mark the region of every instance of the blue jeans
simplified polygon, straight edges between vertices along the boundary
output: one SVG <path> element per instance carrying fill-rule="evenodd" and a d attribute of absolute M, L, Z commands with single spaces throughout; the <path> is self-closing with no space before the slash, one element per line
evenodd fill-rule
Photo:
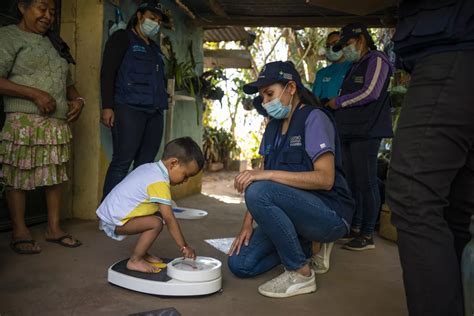
<path fill-rule="evenodd" d="M 152 113 L 137 110 L 127 105 L 117 105 L 114 110 L 115 118 L 114 125 L 112 128 L 113 150 L 112 160 L 109 166 L 104 183 L 102 200 L 113 188 L 126 177 L 133 161 L 133 169 L 143 164 L 153 162 L 159 150 L 163 133 L 163 127 L 164 123 L 162 110 L 158 110 Z"/>
<path fill-rule="evenodd" d="M 370 236 L 374 233 L 375 226 L 379 213 L 381 201 L 377 175 L 377 156 L 381 140 L 380 138 L 375 139 L 342 141 L 343 165 L 347 181 L 356 204 L 356 211 L 351 225 L 361 229 L 361 233 L 366 236 Z"/>
<path fill-rule="evenodd" d="M 296 270 L 304 266 L 311 255 L 311 241 L 332 242 L 344 236 L 348 231 L 348 227 L 343 219 L 333 210 L 326 205 L 318 196 L 306 191 L 270 181 L 258 181 L 250 185 L 245 192 L 246 206 L 258 225 L 252 235 L 248 246 L 243 245 L 239 255 L 234 255 L 228 258 L 228 264 L 231 271 L 238 277 L 249 277 L 261 274 L 282 263 L 287 270 Z"/>

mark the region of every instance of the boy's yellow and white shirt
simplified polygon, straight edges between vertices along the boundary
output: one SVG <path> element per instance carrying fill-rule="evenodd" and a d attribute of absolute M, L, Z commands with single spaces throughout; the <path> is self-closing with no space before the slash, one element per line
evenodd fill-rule
<path fill-rule="evenodd" d="M 118 226 L 122 226 L 131 219 L 135 217 L 151 215 L 157 212 L 159 209 L 158 203 L 167 205 L 171 205 L 171 198 L 170 185 L 168 172 L 161 160 L 160 162 L 148 163 L 140 166 L 133 171 L 109 193 L 101 204 L 96 212 L 99 218 L 107 224 Z"/>

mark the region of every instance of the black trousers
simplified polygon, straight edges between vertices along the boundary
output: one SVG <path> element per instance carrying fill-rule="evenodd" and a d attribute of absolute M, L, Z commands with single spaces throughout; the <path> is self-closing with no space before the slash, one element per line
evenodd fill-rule
<path fill-rule="evenodd" d="M 162 139 L 164 122 L 163 117 L 163 113 L 161 110 L 151 113 L 137 110 L 126 105 L 119 105 L 114 109 L 115 119 L 114 125 L 112 128 L 113 150 L 112 160 L 109 166 L 105 180 L 103 190 L 103 200 L 113 188 L 126 177 L 133 161 L 133 169 L 143 164 L 153 162 L 159 150 Z"/>
<path fill-rule="evenodd" d="M 356 210 L 352 222 L 352 227 L 361 229 L 361 233 L 365 236 L 370 236 L 373 234 L 379 213 L 381 201 L 377 175 L 377 155 L 381 140 L 379 137 L 374 139 L 344 140 L 341 143 L 342 150 L 343 166 L 347 181 L 356 204 Z"/>
<path fill-rule="evenodd" d="M 460 270 L 460 260 L 463 249 L 470 238 L 468 228 L 474 209 L 474 50 L 434 54 L 420 60 L 414 69 L 399 121 L 398 129 L 395 136 L 387 186 L 387 201 L 393 213 L 392 221 L 398 230 L 398 243 L 408 307 L 410 315 L 449 316 L 463 316 L 463 297 Z"/>

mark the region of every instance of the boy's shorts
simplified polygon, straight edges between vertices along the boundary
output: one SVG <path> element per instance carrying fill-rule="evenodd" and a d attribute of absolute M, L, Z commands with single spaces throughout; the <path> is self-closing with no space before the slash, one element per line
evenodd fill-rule
<path fill-rule="evenodd" d="M 108 236 L 113 239 L 120 241 L 124 240 L 127 236 L 125 235 L 119 235 L 115 233 L 115 230 L 116 226 L 111 224 L 109 224 L 101 220 L 99 222 L 99 229 L 104 231 L 106 234 Z"/>
<path fill-rule="evenodd" d="M 101 220 L 99 220 L 99 229 L 105 231 L 106 235 L 113 239 L 120 241 L 124 240 L 127 236 L 128 235 L 120 235 L 116 234 L 115 230 L 117 226 L 105 222 Z M 159 211 L 154 214 L 154 215 L 160 218 L 163 224 L 165 224 L 165 222 L 160 212 Z"/>

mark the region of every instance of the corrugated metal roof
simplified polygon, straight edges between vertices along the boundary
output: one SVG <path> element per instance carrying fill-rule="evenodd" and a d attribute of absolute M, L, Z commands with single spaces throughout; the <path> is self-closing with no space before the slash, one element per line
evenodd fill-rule
<path fill-rule="evenodd" d="M 242 27 L 222 27 L 224 28 L 210 29 L 204 29 L 204 41 L 207 42 L 234 41 L 243 41 L 248 39 L 249 35 L 247 31 Z"/>

